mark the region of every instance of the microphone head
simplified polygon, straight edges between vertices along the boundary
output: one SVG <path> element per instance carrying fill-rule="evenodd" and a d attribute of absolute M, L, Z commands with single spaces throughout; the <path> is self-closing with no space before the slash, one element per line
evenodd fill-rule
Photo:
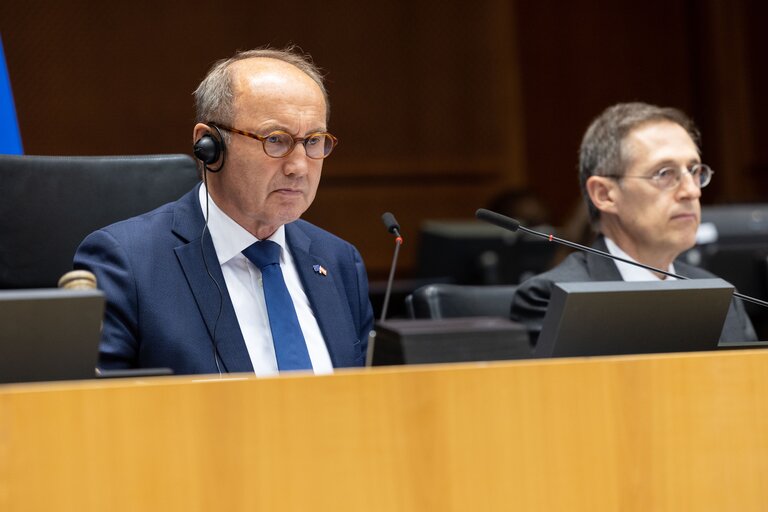
<path fill-rule="evenodd" d="M 391 212 L 385 212 L 382 216 L 382 220 L 390 233 L 395 234 L 400 231 L 400 227 L 396 220 L 394 216 Z"/>
<path fill-rule="evenodd" d="M 476 218 L 509 230 L 512 231 L 517 231 L 520 227 L 520 222 L 514 219 L 486 209 L 481 209 L 476 210 Z"/>

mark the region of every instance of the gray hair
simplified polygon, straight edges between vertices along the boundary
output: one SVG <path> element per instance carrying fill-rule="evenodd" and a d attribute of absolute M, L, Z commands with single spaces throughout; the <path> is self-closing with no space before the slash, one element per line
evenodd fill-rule
<path fill-rule="evenodd" d="M 326 104 L 326 123 L 330 117 L 330 105 L 327 91 L 324 84 L 321 71 L 313 62 L 310 56 L 293 46 L 289 46 L 283 49 L 263 48 L 237 52 L 233 57 L 217 61 L 208 72 L 193 94 L 195 98 L 197 123 L 212 123 L 232 124 L 235 115 L 233 102 L 234 98 L 230 68 L 232 64 L 238 61 L 254 58 L 267 58 L 279 60 L 290 64 L 302 71 L 312 79 L 321 89 Z M 225 141 L 229 134 L 224 132 Z"/>
<path fill-rule="evenodd" d="M 599 220 L 600 212 L 594 205 L 587 192 L 586 183 L 590 176 L 623 175 L 630 163 L 624 143 L 629 134 L 635 129 L 648 122 L 666 121 L 673 122 L 683 127 L 699 149 L 700 135 L 693 121 L 680 110 L 673 108 L 665 108 L 638 102 L 617 104 L 606 109 L 591 123 L 584 136 L 579 150 L 579 179 L 582 195 L 588 207 L 590 220 L 594 227 Z"/>

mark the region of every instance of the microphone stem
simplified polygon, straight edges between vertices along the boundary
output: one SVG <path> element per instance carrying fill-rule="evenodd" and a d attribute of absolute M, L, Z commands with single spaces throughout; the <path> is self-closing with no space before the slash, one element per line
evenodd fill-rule
<path fill-rule="evenodd" d="M 548 240 L 560 243 L 569 247 L 596 254 L 613 259 L 644 268 L 650 271 L 683 280 L 689 280 L 690 278 L 672 273 L 637 262 L 625 259 L 597 249 L 572 242 L 554 236 L 532 230 L 523 226 L 519 226 L 518 229 L 527 233 L 544 238 Z M 734 290 L 733 295 L 745 301 L 753 303 L 764 307 L 768 307 L 768 302 L 745 295 L 735 291 Z"/>
<path fill-rule="evenodd" d="M 738 292 L 734 291 L 733 294 L 734 296 L 739 298 L 742 300 L 756 304 L 764 307 L 768 307 L 768 302 L 750 296 L 744 295 Z"/>
<path fill-rule="evenodd" d="M 527 228 L 523 226 L 519 226 L 519 230 L 547 239 L 549 241 L 553 241 L 573 248 L 603 256 L 612 259 L 624 262 L 634 266 L 638 266 L 650 271 L 683 280 L 687 280 L 690 278 L 679 275 L 624 258 L 596 249 L 556 237 L 554 235 L 538 232 Z"/>
<path fill-rule="evenodd" d="M 397 258 L 398 258 L 400 247 L 402 243 L 402 238 L 398 235 L 396 239 L 396 244 L 392 262 L 389 275 L 385 294 L 383 307 L 380 319 L 380 322 L 383 322 L 386 318 L 387 311 L 395 272 Z"/>

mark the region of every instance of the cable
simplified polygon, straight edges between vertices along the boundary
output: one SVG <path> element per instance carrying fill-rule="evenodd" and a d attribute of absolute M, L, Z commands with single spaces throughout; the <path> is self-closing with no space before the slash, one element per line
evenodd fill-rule
<path fill-rule="evenodd" d="M 209 171 L 207 164 L 203 163 L 203 184 L 205 188 L 206 199 L 205 204 L 205 220 L 203 228 L 201 232 L 201 254 L 206 271 L 208 275 L 215 285 L 219 296 L 219 309 L 216 316 L 212 333 L 212 339 L 214 359 L 218 373 L 222 375 L 222 370 L 221 365 L 224 365 L 224 372 L 229 373 L 225 363 L 218 352 L 216 340 L 216 333 L 218 325 L 223 309 L 223 293 L 219 284 L 213 276 L 207 263 L 204 247 L 204 237 L 207 230 L 212 244 L 213 242 L 208 229 L 209 209 L 210 196 L 208 191 L 207 174 Z M 222 164 L 218 167 L 217 172 L 223 165 L 223 157 Z"/>

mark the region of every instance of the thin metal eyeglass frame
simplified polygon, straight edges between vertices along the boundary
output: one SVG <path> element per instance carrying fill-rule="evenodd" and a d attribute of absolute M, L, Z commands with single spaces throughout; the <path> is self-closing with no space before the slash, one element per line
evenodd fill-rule
<path fill-rule="evenodd" d="M 664 187 L 659 184 L 660 179 L 659 174 L 662 170 L 674 168 L 670 166 L 659 170 L 651 176 L 623 175 L 610 174 L 601 176 L 614 179 L 632 178 L 643 179 L 652 181 L 656 187 L 662 190 L 669 190 L 678 187 L 682 181 L 684 175 L 682 171 L 679 175 L 679 179 L 675 181 L 671 185 Z M 686 171 L 692 178 L 696 168 L 701 168 L 703 177 L 703 169 L 709 169 L 709 175 L 707 181 L 703 184 L 699 179 L 698 183 L 694 178 L 694 183 L 700 188 L 705 188 L 710 183 L 715 171 L 705 164 L 694 164 L 690 169 L 686 167 Z"/>

